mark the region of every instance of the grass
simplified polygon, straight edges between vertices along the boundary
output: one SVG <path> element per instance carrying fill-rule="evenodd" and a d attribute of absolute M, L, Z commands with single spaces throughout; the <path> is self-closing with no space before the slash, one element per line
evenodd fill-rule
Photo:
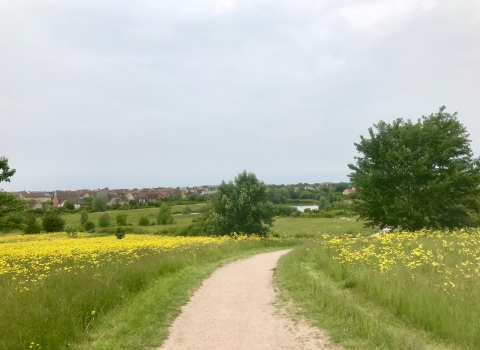
<path fill-rule="evenodd" d="M 480 232 L 466 233 L 461 231 L 452 233 L 401 233 L 375 237 L 327 236 L 320 240 L 313 241 L 281 259 L 275 275 L 283 299 L 293 301 L 300 314 L 317 326 L 329 331 L 333 341 L 339 342 L 348 349 L 480 349 L 480 283 L 479 279 L 480 265 Z"/>
<path fill-rule="evenodd" d="M 150 208 L 130 210 L 114 211 L 107 211 L 107 212 L 111 219 L 112 224 L 115 224 L 115 218 L 117 214 L 122 213 L 127 214 L 127 223 L 129 226 L 146 233 L 153 233 L 166 228 L 175 227 L 183 227 L 189 225 L 196 214 L 190 214 L 174 215 L 175 223 L 171 225 L 157 225 L 156 220 L 159 209 L 150 207 Z M 62 218 L 66 220 L 66 226 L 80 226 L 80 213 L 75 213 L 73 214 L 68 214 L 62 215 Z M 97 226 L 99 217 L 105 213 L 102 212 L 95 212 L 91 213 L 88 213 L 89 220 L 94 222 Z M 146 215 L 154 225 L 146 226 L 139 226 L 138 223 L 141 216 Z M 194 204 L 188 206 L 194 211 L 201 210 L 207 205 L 203 204 Z M 172 214 L 180 214 L 183 206 L 172 206 Z"/>
<path fill-rule="evenodd" d="M 41 349 L 141 349 L 157 347 L 166 336 L 166 329 L 199 283 L 217 267 L 230 260 L 258 252 L 292 246 L 296 242 L 276 239 L 244 239 L 180 238 L 134 235 L 128 235 L 122 240 L 117 240 L 113 237 L 90 237 L 84 234 L 77 238 L 69 238 L 60 234 L 5 236 L 0 239 L 0 318 L 1 322 L 0 341 L 3 348 L 11 350 L 32 348 Z"/>
<path fill-rule="evenodd" d="M 277 217 L 274 223 L 273 230 L 282 237 L 313 238 L 320 237 L 325 234 L 355 234 L 359 233 L 363 235 L 370 235 L 378 231 L 378 229 L 364 228 L 362 221 L 357 221 L 356 218 L 305 218 L 283 217 Z"/>

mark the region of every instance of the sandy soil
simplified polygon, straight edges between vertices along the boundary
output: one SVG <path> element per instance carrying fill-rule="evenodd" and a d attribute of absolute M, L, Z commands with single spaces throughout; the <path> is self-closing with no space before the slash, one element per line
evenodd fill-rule
<path fill-rule="evenodd" d="M 333 349 L 325 335 L 321 330 L 303 324 L 295 323 L 287 317 L 285 313 L 274 306 L 276 295 L 272 285 L 272 279 L 273 271 L 280 256 L 289 252 L 285 250 L 256 255 L 250 258 L 229 264 L 215 271 L 194 294 L 188 303 L 182 308 L 182 312 L 169 329 L 169 337 L 160 349 L 178 350 L 187 349 L 226 349 Z"/>

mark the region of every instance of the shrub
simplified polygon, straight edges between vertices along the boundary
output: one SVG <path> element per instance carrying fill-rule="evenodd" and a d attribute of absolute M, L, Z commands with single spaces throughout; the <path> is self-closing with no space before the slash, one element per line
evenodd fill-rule
<path fill-rule="evenodd" d="M 120 213 L 116 215 L 116 222 L 117 226 L 127 226 L 127 214 L 123 213 Z"/>
<path fill-rule="evenodd" d="M 72 237 L 72 238 L 77 236 L 79 229 L 77 226 L 67 226 L 65 230 L 65 233 L 66 231 L 68 237 Z"/>
<path fill-rule="evenodd" d="M 117 227 L 115 233 L 115 237 L 116 235 L 117 239 L 123 239 L 125 237 L 127 229 L 126 227 Z"/>
<path fill-rule="evenodd" d="M 41 229 L 41 225 L 38 222 L 35 216 L 36 215 L 30 214 L 32 215 L 28 215 L 25 221 L 26 227 L 25 225 L 24 232 L 26 234 L 35 234 L 40 233 Z"/>
<path fill-rule="evenodd" d="M 188 205 L 187 205 L 183 207 L 181 213 L 184 214 L 188 214 L 192 213 L 192 210 L 190 206 Z"/>
<path fill-rule="evenodd" d="M 94 222 L 90 221 L 87 221 L 84 225 L 84 229 L 88 232 L 92 232 L 94 231 L 96 226 Z"/>
<path fill-rule="evenodd" d="M 150 221 L 147 215 L 143 215 L 139 218 L 138 225 L 141 226 L 148 226 L 150 225 Z"/>
<path fill-rule="evenodd" d="M 80 219 L 80 223 L 82 227 L 84 227 L 86 222 L 88 221 L 88 214 L 86 210 L 87 209 L 83 209 L 81 212 Z"/>
<path fill-rule="evenodd" d="M 283 217 L 293 216 L 294 213 L 300 211 L 295 207 L 294 207 L 287 205 L 276 205 L 275 208 L 275 214 L 278 216 L 285 216 Z"/>
<path fill-rule="evenodd" d="M 162 203 L 162 204 L 159 209 L 159 211 L 157 217 L 157 223 L 161 225 L 173 224 L 174 223 L 174 219 L 172 215 L 170 206 L 167 205 Z"/>
<path fill-rule="evenodd" d="M 109 217 L 108 213 L 104 213 L 106 214 L 101 215 L 98 220 L 98 226 L 101 227 L 109 227 L 111 224 L 110 215 Z"/>
<path fill-rule="evenodd" d="M 57 212 L 53 211 L 48 211 L 43 215 L 42 219 L 42 223 L 43 229 L 47 232 L 60 232 L 64 230 L 65 224 L 65 220 L 60 217 Z"/>

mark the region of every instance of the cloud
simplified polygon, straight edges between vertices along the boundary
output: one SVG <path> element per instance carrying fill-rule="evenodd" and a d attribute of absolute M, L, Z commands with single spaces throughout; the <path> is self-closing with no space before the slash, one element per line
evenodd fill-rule
<path fill-rule="evenodd" d="M 346 181 L 347 165 L 356 153 L 353 144 L 373 123 L 398 117 L 415 118 L 435 111 L 445 103 L 451 112 L 456 111 L 472 136 L 474 152 L 480 154 L 480 126 L 475 115 L 480 103 L 476 97 L 480 91 L 479 44 L 480 5 L 473 1 L 446 2 L 436 1 L 299 1 L 178 1 L 174 2 L 140 1 L 134 5 L 121 1 L 67 3 L 56 1 L 22 1 L 0 3 L 0 155 L 6 155 L 18 172 L 5 189 L 33 189 L 168 186 L 214 183 L 232 178 L 244 169 L 256 172 L 265 182 Z"/>

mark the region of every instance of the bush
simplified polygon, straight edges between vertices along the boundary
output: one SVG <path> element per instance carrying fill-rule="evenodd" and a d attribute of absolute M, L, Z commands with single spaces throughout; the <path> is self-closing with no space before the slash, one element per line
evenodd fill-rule
<path fill-rule="evenodd" d="M 109 217 L 108 213 L 104 213 L 106 214 L 101 215 L 98 220 L 98 226 L 101 227 L 109 227 L 111 224 L 110 215 Z"/>
<path fill-rule="evenodd" d="M 172 215 L 170 206 L 167 205 L 162 203 L 159 210 L 157 217 L 157 223 L 161 225 L 173 224 L 174 223 L 174 219 Z"/>
<path fill-rule="evenodd" d="M 181 213 L 184 214 L 188 214 L 192 213 L 192 210 L 190 206 L 188 205 L 187 205 L 183 207 Z"/>
<path fill-rule="evenodd" d="M 276 205 L 275 208 L 275 215 L 284 217 L 293 216 L 294 213 L 300 211 L 295 207 L 294 207 L 287 205 Z"/>
<path fill-rule="evenodd" d="M 80 229 L 76 226 L 67 226 L 65 230 L 65 233 L 66 231 L 68 237 L 77 237 L 78 231 L 80 231 Z"/>
<path fill-rule="evenodd" d="M 53 211 L 48 211 L 43 215 L 42 219 L 42 223 L 43 229 L 47 232 L 61 232 L 64 230 L 65 224 L 65 220 L 60 217 L 57 212 Z"/>
<path fill-rule="evenodd" d="M 148 226 L 150 225 L 150 221 L 147 215 L 143 215 L 139 218 L 138 225 L 141 226 Z"/>
<path fill-rule="evenodd" d="M 80 223 L 82 227 L 84 227 L 86 222 L 88 221 L 88 214 L 86 210 L 87 209 L 83 209 L 81 212 L 80 219 Z"/>
<path fill-rule="evenodd" d="M 116 222 L 117 226 L 127 226 L 127 214 L 123 213 L 120 213 L 116 215 Z"/>
<path fill-rule="evenodd" d="M 117 238 L 118 239 L 123 239 L 125 237 L 127 229 L 126 227 L 117 227 L 116 230 L 115 235 Z"/>
<path fill-rule="evenodd" d="M 35 216 L 36 215 L 30 214 L 32 215 L 28 215 L 25 221 L 26 227 L 25 225 L 24 232 L 26 234 L 35 234 L 40 233 L 41 229 L 41 225 L 38 222 Z"/>
<path fill-rule="evenodd" d="M 88 232 L 92 232 L 94 231 L 96 226 L 94 222 L 90 221 L 87 221 L 84 225 L 84 229 Z"/>

